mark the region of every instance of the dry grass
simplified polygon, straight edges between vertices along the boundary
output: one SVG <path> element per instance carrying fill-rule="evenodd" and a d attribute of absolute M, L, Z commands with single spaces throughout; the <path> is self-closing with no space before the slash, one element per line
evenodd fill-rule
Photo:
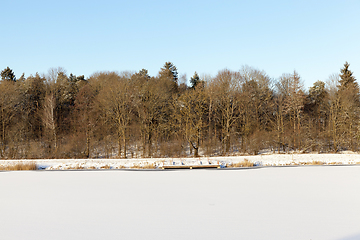
<path fill-rule="evenodd" d="M 314 161 L 310 162 L 300 162 L 300 165 L 324 165 L 325 163 L 321 161 Z"/>
<path fill-rule="evenodd" d="M 21 162 L 19 162 L 14 165 L 0 165 L 0 170 L 3 171 L 13 171 L 30 170 L 37 170 L 37 167 L 35 163 L 33 162 L 25 162 L 27 163 Z"/>
<path fill-rule="evenodd" d="M 74 170 L 78 170 L 85 169 L 85 167 L 80 165 L 76 165 L 74 166 L 70 166 L 69 169 Z"/>
<path fill-rule="evenodd" d="M 143 165 L 137 164 L 135 164 L 129 168 L 134 169 L 156 169 L 156 167 L 154 163 L 146 163 L 148 162 L 144 163 Z"/>
<path fill-rule="evenodd" d="M 326 164 L 330 165 L 341 165 L 344 163 L 338 162 L 331 162 Z"/>
<path fill-rule="evenodd" d="M 55 167 L 51 170 L 78 170 L 85 169 L 84 166 L 78 165 L 64 165 L 66 166 L 61 165 L 57 167 Z"/>
<path fill-rule="evenodd" d="M 234 163 L 228 165 L 227 167 L 233 168 L 238 167 L 253 167 L 254 165 L 255 164 L 251 162 L 247 159 L 244 159 L 242 162 Z"/>
<path fill-rule="evenodd" d="M 101 166 L 100 169 L 111 169 L 111 166 L 109 165 L 103 165 L 105 166 Z"/>
<path fill-rule="evenodd" d="M 324 162 L 320 161 L 313 161 L 312 160 L 311 165 L 324 165 Z"/>
<path fill-rule="evenodd" d="M 300 164 L 296 162 L 292 162 L 287 164 L 285 165 L 287 166 L 296 166 Z"/>

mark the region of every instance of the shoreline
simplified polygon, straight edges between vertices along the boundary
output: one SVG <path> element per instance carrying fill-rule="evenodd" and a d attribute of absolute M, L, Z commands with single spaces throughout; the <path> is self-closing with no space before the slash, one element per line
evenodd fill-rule
<path fill-rule="evenodd" d="M 244 156 L 201 157 L 197 158 L 143 158 L 121 159 L 35 159 L 26 159 L 4 160 L 0 160 L 0 167 L 4 168 L 18 164 L 36 163 L 37 170 L 90 170 L 109 169 L 113 170 L 120 169 L 161 169 L 165 166 L 179 167 L 192 166 L 204 166 L 219 165 L 221 169 L 240 168 L 273 167 L 296 166 L 321 165 L 327 166 L 355 165 L 360 164 L 360 154 L 352 153 L 341 153 L 339 154 L 268 154 Z M 251 166 L 240 165 L 245 162 L 251 164 Z"/>

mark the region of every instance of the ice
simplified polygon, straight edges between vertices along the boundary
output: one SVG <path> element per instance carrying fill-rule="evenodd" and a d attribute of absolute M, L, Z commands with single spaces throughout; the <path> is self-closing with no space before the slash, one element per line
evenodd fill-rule
<path fill-rule="evenodd" d="M 228 171 L 220 170 L 137 171 L 24 171 L 0 172 L 0 239 L 9 240 L 25 239 L 29 240 L 68 239 L 80 240 L 103 239 L 154 239 L 158 240 L 179 239 L 228 239 L 275 239 L 305 239 L 322 240 L 359 239 L 360 235 L 360 165 L 352 166 L 310 166 L 244 169 Z"/>

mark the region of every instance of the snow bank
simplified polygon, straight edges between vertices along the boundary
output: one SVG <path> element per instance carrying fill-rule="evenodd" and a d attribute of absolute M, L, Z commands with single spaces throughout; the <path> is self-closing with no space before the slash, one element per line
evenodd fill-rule
<path fill-rule="evenodd" d="M 227 166 L 244 161 L 245 159 L 253 163 L 257 166 L 284 166 L 293 165 L 316 164 L 329 164 L 333 165 L 346 164 L 360 164 L 360 154 L 273 154 L 269 155 L 241 156 L 218 157 L 186 158 L 150 158 L 128 159 L 51 159 L 29 160 L 1 160 L 0 165 L 9 165 L 27 161 L 34 161 L 41 169 L 52 170 L 85 169 L 110 169 L 133 168 L 150 168 L 148 167 L 160 168 L 164 165 L 200 165 L 219 164 L 223 166 Z"/>

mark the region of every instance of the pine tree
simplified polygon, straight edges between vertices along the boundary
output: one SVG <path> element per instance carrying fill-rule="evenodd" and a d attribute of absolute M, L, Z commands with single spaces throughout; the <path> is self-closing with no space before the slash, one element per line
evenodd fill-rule
<path fill-rule="evenodd" d="M 161 75 L 165 75 L 170 74 L 172 76 L 172 80 L 177 84 L 178 78 L 178 74 L 176 66 L 171 62 L 167 62 L 163 65 L 165 66 L 161 69 Z"/>
<path fill-rule="evenodd" d="M 339 83 L 339 87 L 338 85 L 340 91 L 345 89 L 346 88 L 352 87 L 356 87 L 359 85 L 357 85 L 355 77 L 353 75 L 352 71 L 349 70 L 349 65 L 351 65 L 347 62 L 345 62 L 344 66 L 345 67 L 340 70 L 341 71 Z"/>
<path fill-rule="evenodd" d="M 176 66 L 172 63 L 170 62 L 166 62 L 164 65 L 163 69 L 162 67 L 159 73 L 159 80 L 162 81 L 163 81 L 165 88 L 168 88 L 171 93 L 177 93 L 178 91 L 178 74 Z"/>
<path fill-rule="evenodd" d="M 137 75 L 147 79 L 150 79 L 150 77 L 148 73 L 148 70 L 146 69 L 141 69 L 137 74 Z"/>
<path fill-rule="evenodd" d="M 2 80 L 12 81 L 15 82 L 16 80 L 15 73 L 14 75 L 13 70 L 8 67 L 6 68 L 1 72 L 1 76 Z"/>
<path fill-rule="evenodd" d="M 339 132 L 343 132 L 342 136 L 341 143 L 343 147 L 350 147 L 354 151 L 357 147 L 357 140 L 359 135 L 357 131 L 359 126 L 360 102 L 359 98 L 360 94 L 360 90 L 352 71 L 349 70 L 349 64 L 350 63 L 346 62 L 341 70 L 340 78 L 338 88 L 337 95 L 339 106 L 340 113 L 341 119 L 340 117 L 341 126 L 339 126 Z"/>
<path fill-rule="evenodd" d="M 196 71 L 193 76 L 193 78 L 192 76 L 190 80 L 191 86 L 192 90 L 193 89 L 197 86 L 200 81 L 200 79 Z"/>

